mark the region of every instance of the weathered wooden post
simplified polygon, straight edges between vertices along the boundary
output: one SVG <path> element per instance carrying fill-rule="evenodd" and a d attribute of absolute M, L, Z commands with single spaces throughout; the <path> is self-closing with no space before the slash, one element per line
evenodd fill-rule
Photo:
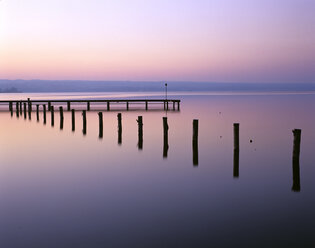
<path fill-rule="evenodd" d="M 10 114 L 11 112 L 11 118 L 13 115 L 13 102 L 10 101 L 9 104 Z"/>
<path fill-rule="evenodd" d="M 60 130 L 62 130 L 63 129 L 64 121 L 63 107 L 61 106 L 59 107 L 60 117 Z"/>
<path fill-rule="evenodd" d="M 300 192 L 301 189 L 300 184 L 300 165 L 299 161 L 300 155 L 300 151 L 301 133 L 301 129 L 294 129 L 293 132 L 294 139 L 293 144 L 293 153 L 292 160 L 293 176 L 293 180 L 292 191 L 299 192 Z"/>
<path fill-rule="evenodd" d="M 16 102 L 16 117 L 19 117 L 19 104 L 20 103 Z"/>
<path fill-rule="evenodd" d="M 90 111 L 90 101 L 87 101 L 87 111 Z"/>
<path fill-rule="evenodd" d="M 239 176 L 239 123 L 235 123 L 233 124 L 234 128 L 234 144 L 233 161 L 233 176 L 236 178 L 240 177 Z"/>
<path fill-rule="evenodd" d="M 167 106 L 167 110 L 169 110 L 169 103 L 168 99 L 166 103 Z"/>
<path fill-rule="evenodd" d="M 111 102 L 107 101 L 107 111 L 110 111 L 110 103 Z"/>
<path fill-rule="evenodd" d="M 83 135 L 86 135 L 86 110 L 84 110 L 82 111 L 83 121 L 83 131 L 82 129 Z"/>
<path fill-rule="evenodd" d="M 103 137 L 103 113 L 101 112 L 98 113 L 99 119 L 99 138 L 102 139 Z"/>
<path fill-rule="evenodd" d="M 169 145 L 168 142 L 168 133 L 169 127 L 167 121 L 167 117 L 163 117 L 163 158 L 167 158 L 168 154 Z"/>
<path fill-rule="evenodd" d="M 46 125 L 46 106 L 44 103 L 43 108 L 43 124 Z"/>
<path fill-rule="evenodd" d="M 166 110 L 166 102 L 165 101 L 163 102 L 164 106 L 164 110 Z"/>
<path fill-rule="evenodd" d="M 145 101 L 145 109 L 148 110 L 148 101 Z"/>
<path fill-rule="evenodd" d="M 175 111 L 175 101 L 173 101 L 173 111 Z"/>
<path fill-rule="evenodd" d="M 180 102 L 178 100 L 177 105 L 177 110 L 180 111 Z"/>
<path fill-rule="evenodd" d="M 127 100 L 126 105 L 127 112 L 129 109 L 129 102 Z"/>
<path fill-rule="evenodd" d="M 51 116 L 51 126 L 54 126 L 54 106 L 50 106 Z"/>
<path fill-rule="evenodd" d="M 138 116 L 137 123 L 138 121 L 138 149 L 141 150 L 143 149 L 143 120 L 142 116 Z"/>
<path fill-rule="evenodd" d="M 117 114 L 118 124 L 118 144 L 121 145 L 122 143 L 122 117 L 121 113 L 119 113 Z"/>
<path fill-rule="evenodd" d="M 75 110 L 73 109 L 71 110 L 72 114 L 72 131 L 75 131 Z"/>
<path fill-rule="evenodd" d="M 10 100 L 9 103 L 9 110 L 11 113 L 13 109 L 12 105 L 12 102 Z"/>
<path fill-rule="evenodd" d="M 23 103 L 24 111 L 23 110 L 24 114 L 24 119 L 28 118 L 27 117 L 27 113 L 26 108 L 27 110 L 26 106 L 26 102 Z"/>
<path fill-rule="evenodd" d="M 30 121 L 31 119 L 31 117 L 32 113 L 30 103 L 28 103 L 28 115 Z M 25 108 L 26 110 L 26 105 Z"/>
<path fill-rule="evenodd" d="M 71 105 L 70 101 L 67 101 L 67 111 L 70 111 L 71 109 Z"/>
<path fill-rule="evenodd" d="M 20 115 L 22 115 L 22 101 L 20 101 Z"/>
<path fill-rule="evenodd" d="M 27 101 L 28 101 L 28 105 L 29 111 L 32 111 L 32 101 L 31 103 L 30 98 L 28 98 Z"/>
<path fill-rule="evenodd" d="M 198 136 L 198 123 L 199 123 L 198 119 L 194 119 L 193 122 L 193 143 L 192 141 L 193 149 L 193 164 L 194 166 L 198 166 Z"/>
<path fill-rule="evenodd" d="M 39 122 L 39 106 L 40 105 L 36 104 L 36 110 L 37 122 Z"/>
<path fill-rule="evenodd" d="M 51 103 L 52 102 L 48 101 L 48 111 L 51 111 Z"/>

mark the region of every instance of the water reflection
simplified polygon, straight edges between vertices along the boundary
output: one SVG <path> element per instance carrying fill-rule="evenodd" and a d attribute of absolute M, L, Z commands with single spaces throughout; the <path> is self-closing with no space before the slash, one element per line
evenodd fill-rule
<path fill-rule="evenodd" d="M 293 170 L 293 180 L 292 191 L 299 192 L 300 192 L 301 188 L 300 187 L 300 166 L 299 162 L 300 154 L 300 148 L 301 134 L 301 130 L 299 129 L 294 129 L 293 132 L 294 139 L 293 146 L 292 168 Z"/>

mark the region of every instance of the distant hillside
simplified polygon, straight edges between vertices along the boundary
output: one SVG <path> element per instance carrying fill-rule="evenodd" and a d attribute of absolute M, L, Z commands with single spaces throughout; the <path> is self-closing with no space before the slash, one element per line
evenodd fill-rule
<path fill-rule="evenodd" d="M 24 92 L 28 93 L 33 92 L 139 92 L 160 91 L 164 91 L 165 89 L 164 83 L 160 82 L 144 82 L 122 81 L 59 81 L 37 80 L 0 80 L 0 89 L 14 89 L 10 92 Z M 168 90 L 171 91 L 249 91 L 263 92 L 268 91 L 288 91 L 292 92 L 299 91 L 315 91 L 315 84 L 300 83 L 298 84 L 287 84 L 279 83 L 275 84 L 265 83 L 218 83 L 184 82 L 168 82 Z"/>

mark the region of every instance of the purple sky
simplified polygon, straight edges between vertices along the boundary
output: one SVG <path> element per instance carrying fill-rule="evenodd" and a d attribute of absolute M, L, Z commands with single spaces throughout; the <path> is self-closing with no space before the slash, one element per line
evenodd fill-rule
<path fill-rule="evenodd" d="M 45 79 L 118 80 L 143 80 L 241 82 L 315 82 L 315 0 L 192 0 L 154 0 L 96 0 L 90 1 L 68 0 L 0 0 L 0 78 Z"/>

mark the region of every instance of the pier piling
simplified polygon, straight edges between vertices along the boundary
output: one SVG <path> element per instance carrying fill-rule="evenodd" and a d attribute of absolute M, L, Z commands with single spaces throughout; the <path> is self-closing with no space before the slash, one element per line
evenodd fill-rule
<path fill-rule="evenodd" d="M 103 113 L 101 112 L 98 113 L 99 119 L 99 138 L 102 139 L 103 137 Z"/>
<path fill-rule="evenodd" d="M 234 178 L 238 178 L 239 176 L 239 123 L 235 123 L 233 124 L 234 130 L 234 144 L 233 161 L 233 176 Z"/>
<path fill-rule="evenodd" d="M 60 117 L 60 130 L 63 130 L 64 121 L 64 117 L 63 108 L 62 106 L 59 107 Z"/>
<path fill-rule="evenodd" d="M 122 117 L 121 113 L 119 113 L 117 114 L 118 124 L 118 144 L 121 145 L 122 143 Z"/>
<path fill-rule="evenodd" d="M 143 149 L 143 120 L 142 116 L 138 116 L 137 122 L 138 124 L 138 149 L 141 150 Z"/>
<path fill-rule="evenodd" d="M 72 130 L 74 133 L 75 129 L 75 110 L 73 109 L 71 110 L 72 114 Z"/>
<path fill-rule="evenodd" d="M 51 125 L 53 128 L 54 124 L 54 106 L 50 106 L 51 116 Z"/>
<path fill-rule="evenodd" d="M 169 145 L 168 142 L 168 132 L 169 128 L 167 120 L 167 117 L 163 117 L 163 158 L 167 158 L 168 154 Z"/>
<path fill-rule="evenodd" d="M 83 121 L 83 130 L 82 131 L 83 135 L 86 135 L 86 124 L 87 126 L 86 119 L 86 110 L 84 110 L 82 111 Z"/>
<path fill-rule="evenodd" d="M 293 180 L 292 191 L 299 192 L 300 192 L 301 189 L 300 184 L 300 165 L 299 161 L 300 157 L 300 151 L 301 133 L 301 129 L 294 129 L 293 132 L 294 139 L 293 144 L 293 149 L 292 164 L 293 176 Z"/>
<path fill-rule="evenodd" d="M 198 166 L 199 162 L 198 155 L 198 123 L 199 123 L 198 119 L 194 119 L 193 122 L 193 145 L 192 143 L 193 147 L 193 164 L 194 166 Z"/>
<path fill-rule="evenodd" d="M 39 123 L 39 106 L 37 103 L 36 108 L 37 123 L 38 121 Z"/>
<path fill-rule="evenodd" d="M 44 103 L 43 108 L 43 124 L 46 125 L 46 106 Z"/>

